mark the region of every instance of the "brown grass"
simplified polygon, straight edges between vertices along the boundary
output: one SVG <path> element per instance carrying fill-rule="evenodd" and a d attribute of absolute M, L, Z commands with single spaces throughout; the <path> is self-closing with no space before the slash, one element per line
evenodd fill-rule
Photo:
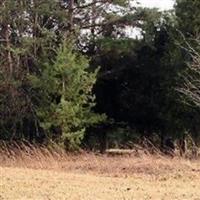
<path fill-rule="evenodd" d="M 0 155 L 0 199 L 11 200 L 17 199 L 44 200 L 49 199 L 54 200 L 71 199 L 69 200 L 82 199 L 115 200 L 153 199 L 157 200 L 162 199 L 170 200 L 175 199 L 196 200 L 200 200 L 200 160 L 188 160 L 178 157 L 166 157 L 159 154 L 152 155 L 144 151 L 118 151 L 117 155 L 112 151 L 105 155 L 101 155 L 83 152 L 76 154 L 66 154 L 60 149 L 53 150 L 28 144 L 12 144 L 12 148 L 7 144 L 2 144 Z"/>
<path fill-rule="evenodd" d="M 72 154 L 72 153 L 66 154 L 61 148 L 57 147 L 52 149 L 46 147 L 33 145 L 29 143 L 16 143 L 16 142 L 9 144 L 2 141 L 0 151 L 0 166 L 5 167 L 21 167 L 26 168 L 37 169 L 58 170 L 82 173 L 89 173 L 100 174 L 108 176 L 116 176 L 129 175 L 137 173 L 142 173 L 152 175 L 170 173 L 181 171 L 187 172 L 190 171 L 200 172 L 200 160 L 191 160 L 182 158 L 178 156 L 172 157 L 168 156 L 164 156 L 160 153 L 151 154 L 144 150 L 137 151 L 133 150 L 111 150 L 107 151 L 107 154 L 103 155 L 93 153 L 81 152 L 76 153 Z"/>

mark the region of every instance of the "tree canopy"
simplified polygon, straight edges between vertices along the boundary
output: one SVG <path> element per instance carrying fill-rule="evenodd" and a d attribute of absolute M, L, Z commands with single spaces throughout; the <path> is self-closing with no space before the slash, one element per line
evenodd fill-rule
<path fill-rule="evenodd" d="M 192 79 L 199 80 L 198 73 L 187 66 L 199 66 L 199 46 L 198 41 L 200 28 L 199 11 L 200 1 L 177 0 L 173 10 L 162 12 L 157 9 L 143 8 L 135 5 L 131 2 L 126 0 L 99 0 L 88 1 L 82 0 L 45 0 L 21 0 L 17 1 L 9 0 L 2 0 L 0 10 L 0 139 L 9 140 L 21 140 L 25 139 L 34 142 L 46 143 L 53 141 L 69 150 L 76 149 L 88 141 L 88 136 L 97 133 L 97 138 L 105 138 L 108 132 L 111 147 L 116 139 L 121 143 L 138 138 L 147 137 L 159 147 L 163 145 L 163 140 L 171 136 L 173 140 L 182 138 L 186 132 L 199 144 L 199 125 L 200 120 L 199 109 L 199 88 L 198 81 L 190 83 Z"/>

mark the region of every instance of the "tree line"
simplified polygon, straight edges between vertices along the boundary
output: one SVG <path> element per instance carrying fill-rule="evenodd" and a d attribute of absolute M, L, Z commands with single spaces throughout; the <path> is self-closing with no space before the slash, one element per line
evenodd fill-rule
<path fill-rule="evenodd" d="M 127 0 L 95 0 L 91 1 L 79 0 L 21 0 L 17 1 L 9 0 L 2 0 L 0 8 L 0 140 L 26 140 L 33 142 L 47 144 L 53 142 L 62 146 L 68 150 L 73 150 L 82 147 L 93 148 L 100 146 L 102 153 L 106 147 L 119 147 L 128 145 L 130 141 L 137 142 L 142 138 L 148 138 L 157 146 L 162 148 L 166 138 L 170 137 L 174 140 L 179 139 L 184 140 L 188 134 L 198 146 L 200 141 L 199 76 L 199 40 L 200 26 L 199 21 L 200 1 L 177 0 L 173 10 L 162 12 L 157 9 L 142 8 Z"/>

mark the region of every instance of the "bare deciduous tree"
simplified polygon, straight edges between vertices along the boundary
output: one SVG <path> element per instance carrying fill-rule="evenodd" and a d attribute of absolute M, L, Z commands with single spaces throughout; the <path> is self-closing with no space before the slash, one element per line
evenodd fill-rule
<path fill-rule="evenodd" d="M 188 52 L 191 57 L 191 62 L 188 63 L 188 68 L 186 72 L 183 77 L 184 79 L 183 87 L 179 89 L 178 90 L 184 95 L 185 95 L 191 103 L 194 104 L 199 107 L 200 105 L 200 54 L 197 49 L 200 47 L 200 41 L 194 41 L 197 42 L 197 48 L 193 48 L 187 41 L 187 49 L 185 48 Z"/>

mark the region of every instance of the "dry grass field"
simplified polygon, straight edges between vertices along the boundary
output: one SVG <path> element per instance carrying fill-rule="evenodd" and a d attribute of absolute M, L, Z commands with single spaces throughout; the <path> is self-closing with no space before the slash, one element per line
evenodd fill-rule
<path fill-rule="evenodd" d="M 200 200 L 200 161 L 191 161 L 178 158 L 168 158 L 160 156 L 142 155 L 138 156 L 134 155 L 122 155 L 112 156 L 106 155 L 102 156 L 98 155 L 83 153 L 79 155 L 56 156 L 45 156 L 41 153 L 36 155 L 26 152 L 18 155 L 5 157 L 0 156 L 0 200 L 151 200 Z"/>
<path fill-rule="evenodd" d="M 24 169 L 14 168 L 0 168 L 1 174 L 0 192 L 1 196 L 0 199 L 13 200 L 50 200 L 65 200 L 67 199 L 74 200 L 141 200 L 146 199 L 159 200 L 163 199 L 170 200 L 177 199 L 181 200 L 185 199 L 192 200 L 196 200 L 200 199 L 200 192 L 199 188 L 200 184 L 198 177 L 192 173 L 186 175 L 179 173 L 171 175 L 167 174 L 164 176 L 154 176 L 143 174 L 135 174 L 125 177 L 109 177 L 96 175 L 96 176 L 89 174 L 80 174 L 69 172 L 63 172 L 43 170 Z"/>

